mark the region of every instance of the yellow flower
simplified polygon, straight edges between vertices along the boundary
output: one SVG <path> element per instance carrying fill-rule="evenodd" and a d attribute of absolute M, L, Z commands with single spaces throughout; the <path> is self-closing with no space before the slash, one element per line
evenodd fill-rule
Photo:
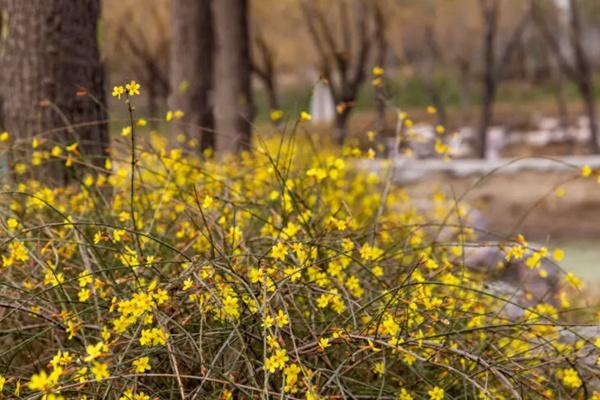
<path fill-rule="evenodd" d="M 74 153 L 76 153 L 78 148 L 78 143 L 76 142 L 70 145 L 66 146 L 66 150 L 69 152 Z"/>
<path fill-rule="evenodd" d="M 264 369 L 272 373 L 273 373 L 277 370 L 283 369 L 285 367 L 285 363 L 289 360 L 289 358 L 285 349 L 276 349 L 275 354 L 265 360 Z"/>
<path fill-rule="evenodd" d="M 81 289 L 78 293 L 78 298 L 80 302 L 83 302 L 87 301 L 90 297 L 90 290 L 88 289 Z"/>
<path fill-rule="evenodd" d="M 279 242 L 271 248 L 271 257 L 272 257 L 278 260 L 284 260 L 287 254 L 288 249 L 287 248 L 282 242 Z"/>
<path fill-rule="evenodd" d="M 319 347 L 320 350 L 323 351 L 328 347 L 330 346 L 329 339 L 325 338 L 321 338 L 318 343 Z"/>
<path fill-rule="evenodd" d="M 182 287 L 184 291 L 190 289 L 193 285 L 193 280 L 191 278 L 187 278 L 184 282 Z"/>
<path fill-rule="evenodd" d="M 140 345 L 149 347 L 152 346 L 156 346 L 165 345 L 166 341 L 169 335 L 158 328 L 153 328 L 151 329 L 142 329 L 140 340 L 139 338 Z"/>
<path fill-rule="evenodd" d="M 15 172 L 19 175 L 24 175 L 27 170 L 27 165 L 23 163 L 17 163 L 15 166 Z"/>
<path fill-rule="evenodd" d="M 98 358 L 101 354 L 104 345 L 105 344 L 101 341 L 94 345 L 87 345 L 86 347 L 86 351 L 87 355 L 84 359 L 84 361 L 89 362 Z"/>
<path fill-rule="evenodd" d="M 300 114 L 300 120 L 305 122 L 306 121 L 311 121 L 312 119 L 312 117 L 310 113 L 303 111 Z"/>
<path fill-rule="evenodd" d="M 382 76 L 384 73 L 384 68 L 383 68 L 379 66 L 375 66 L 372 70 L 372 74 L 375 76 Z"/>
<path fill-rule="evenodd" d="M 432 400 L 442 400 L 444 397 L 444 390 L 436 386 L 432 390 L 428 391 L 429 399 Z"/>
<path fill-rule="evenodd" d="M 378 258 L 382 255 L 383 255 L 383 250 L 375 246 L 372 246 L 367 243 L 366 243 L 361 247 L 360 252 L 361 258 L 365 261 L 374 260 Z"/>
<path fill-rule="evenodd" d="M 283 310 L 279 310 L 277 315 L 276 318 L 276 323 L 277 327 L 281 328 L 288 324 L 289 322 L 289 320 L 287 314 L 284 313 Z"/>
<path fill-rule="evenodd" d="M 126 233 L 125 230 L 117 229 L 113 231 L 113 238 L 114 242 L 120 242 L 122 238 L 125 234 Z"/>
<path fill-rule="evenodd" d="M 275 122 L 280 121 L 283 117 L 283 111 L 278 109 L 274 109 L 270 111 L 270 119 Z"/>
<path fill-rule="evenodd" d="M 110 374 L 108 370 L 108 364 L 104 363 L 94 362 L 91 371 L 94 376 L 95 380 L 102 380 L 110 377 Z"/>
<path fill-rule="evenodd" d="M 148 356 L 145 356 L 133 361 L 132 365 L 136 368 L 134 369 L 136 373 L 143 373 L 146 371 L 151 369 Z"/>
<path fill-rule="evenodd" d="M 373 372 L 377 375 L 383 375 L 385 372 L 385 363 L 382 361 L 374 364 L 373 368 Z"/>
<path fill-rule="evenodd" d="M 140 90 L 140 85 L 136 82 L 132 80 L 132 81 L 125 86 L 127 90 L 129 95 L 131 96 L 135 95 L 139 95 L 140 93 L 139 88 Z"/>
<path fill-rule="evenodd" d="M 581 386 L 582 382 L 577 371 L 576 370 L 572 368 L 568 368 L 558 372 L 562 373 L 562 380 L 565 386 L 569 387 L 567 388 L 575 389 Z"/>
<path fill-rule="evenodd" d="M 566 276 L 566 281 L 574 288 L 579 290 L 583 287 L 583 283 L 580 278 L 579 278 L 572 273 L 570 271 Z"/>
<path fill-rule="evenodd" d="M 280 347 L 280 345 L 276 337 L 272 335 L 268 335 L 267 338 L 267 345 L 272 349 L 279 349 Z"/>
<path fill-rule="evenodd" d="M 83 183 L 85 186 L 90 187 L 94 184 L 94 179 L 92 175 L 90 174 L 86 174 L 85 179 L 84 177 Z"/>
<path fill-rule="evenodd" d="M 265 329 L 267 329 L 272 327 L 274 323 L 274 319 L 272 316 L 268 315 L 266 315 L 263 320 L 262 324 L 260 325 Z"/>
<path fill-rule="evenodd" d="M 590 166 L 586 164 L 586 165 L 583 166 L 581 170 L 581 175 L 584 177 L 589 177 L 592 173 L 593 172 Z"/>
<path fill-rule="evenodd" d="M 561 262 L 564 258 L 564 251 L 560 248 L 556 248 L 553 252 L 553 257 L 557 262 Z"/>
<path fill-rule="evenodd" d="M 54 368 L 50 374 L 48 374 L 43 370 L 38 373 L 33 375 L 27 385 L 29 389 L 35 391 L 44 392 L 48 392 L 52 390 L 57 384 L 60 377 L 63 371 L 61 367 Z"/>
<path fill-rule="evenodd" d="M 13 218 L 9 218 L 7 221 L 7 226 L 10 230 L 14 230 L 15 229 L 19 226 L 19 222 L 15 219 Z"/>
<path fill-rule="evenodd" d="M 93 239 L 93 243 L 96 244 L 100 243 L 103 239 L 104 241 L 104 236 L 102 232 L 96 232 L 94 235 Z"/>
<path fill-rule="evenodd" d="M 127 127 L 122 128 L 121 132 L 121 136 L 126 137 L 130 135 L 132 131 L 132 128 L 129 126 L 125 126 Z"/>
<path fill-rule="evenodd" d="M 119 86 L 115 86 L 113 87 L 112 96 L 118 98 L 119 100 L 124 93 L 125 93 L 125 90 L 122 85 L 121 87 L 119 84 Z"/>
<path fill-rule="evenodd" d="M 327 171 L 321 168 L 312 168 L 307 171 L 306 175 L 314 177 L 318 180 L 316 181 L 321 181 L 327 177 Z"/>
<path fill-rule="evenodd" d="M 0 133 L 0 142 L 6 142 L 10 140 L 10 136 L 8 132 L 4 131 L 5 132 Z"/>

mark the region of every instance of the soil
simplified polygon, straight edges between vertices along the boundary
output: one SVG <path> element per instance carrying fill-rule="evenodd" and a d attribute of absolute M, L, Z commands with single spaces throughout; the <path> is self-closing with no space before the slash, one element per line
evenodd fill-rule
<path fill-rule="evenodd" d="M 482 181 L 480 177 L 457 178 L 442 175 L 430 176 L 407 186 L 408 192 L 417 197 L 430 196 L 432 187 L 437 187 L 448 194 L 458 198 L 464 194 L 464 202 L 476 207 L 482 214 L 488 230 L 502 237 L 513 237 L 517 233 L 523 233 L 526 237 L 539 241 L 572 239 L 576 238 L 597 239 L 600 247 L 600 185 L 594 177 L 584 178 L 573 172 L 550 172 L 522 171 L 514 175 L 501 174 L 491 175 Z M 565 193 L 563 197 L 557 197 L 556 187 L 564 187 Z"/>

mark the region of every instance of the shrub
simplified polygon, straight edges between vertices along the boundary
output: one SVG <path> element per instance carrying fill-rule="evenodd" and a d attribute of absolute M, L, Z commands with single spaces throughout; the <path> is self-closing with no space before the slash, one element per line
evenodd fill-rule
<path fill-rule="evenodd" d="M 30 179 L 2 191 L 2 274 L 0 294 L 2 393 L 11 398 L 78 399 L 222 398 L 391 399 L 596 398 L 589 384 L 598 370 L 579 361 L 599 354 L 591 341 L 582 337 L 570 344 L 558 337 L 567 328 L 556 306 L 544 302 L 527 309 L 522 317 L 511 319 L 503 311 L 516 301 L 487 290 L 484 281 L 464 264 L 465 248 L 482 245 L 469 225 L 469 208 L 437 193 L 429 206 L 419 207 L 402 188 L 391 184 L 389 174 L 363 171 L 355 165 L 362 152 L 350 146 L 338 149 L 301 132 L 256 141 L 253 151 L 225 161 L 209 157 L 200 159 L 179 148 L 168 149 L 166 139 L 153 133 L 138 148 L 132 165 L 124 143 L 117 142 L 105 171 L 82 176 L 80 183 L 56 189 Z M 508 258 L 534 258 L 534 265 L 548 255 L 546 249 L 532 249 L 522 237 L 502 244 Z M 42 162 L 78 160 L 75 150 L 44 143 L 38 151 Z M 36 168 L 28 160 L 21 169 Z M 135 135 L 135 125 L 123 133 Z"/>

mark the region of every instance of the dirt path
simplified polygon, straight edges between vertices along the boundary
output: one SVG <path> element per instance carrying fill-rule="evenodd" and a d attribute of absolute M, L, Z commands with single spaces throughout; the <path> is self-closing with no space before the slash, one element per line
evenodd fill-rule
<path fill-rule="evenodd" d="M 595 169 L 600 169 L 600 156 L 572 156 L 551 160 L 543 158 L 530 158 L 518 161 L 502 160 L 491 162 L 476 160 L 455 160 L 448 162 L 437 160 L 417 160 L 396 166 L 395 183 L 405 186 L 411 195 L 418 198 L 430 196 L 433 188 L 441 190 L 450 196 L 464 196 L 463 200 L 474 206 L 483 214 L 488 230 L 503 236 L 518 232 L 539 241 L 579 238 L 597 239 L 600 247 L 600 186 L 595 177 L 583 178 L 580 173 L 580 167 L 586 163 Z M 564 188 L 564 197 L 559 197 L 555 191 L 559 187 Z"/>

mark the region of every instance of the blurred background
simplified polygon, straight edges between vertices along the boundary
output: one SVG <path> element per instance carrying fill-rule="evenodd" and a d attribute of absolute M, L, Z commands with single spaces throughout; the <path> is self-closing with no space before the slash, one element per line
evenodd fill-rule
<path fill-rule="evenodd" d="M 360 135 L 374 127 L 375 91 L 371 82 L 371 68 L 377 65 L 386 69 L 386 96 L 390 102 L 408 112 L 415 121 L 441 125 L 468 138 L 480 131 L 482 108 L 492 102 L 493 114 L 488 122 L 495 148 L 492 152 L 507 156 L 535 154 L 577 154 L 594 152 L 594 145 L 590 144 L 587 102 L 594 101 L 600 92 L 594 81 L 600 66 L 600 2 L 593 0 L 370 0 L 365 13 L 363 2 L 351 0 L 255 0 L 249 2 L 248 13 L 252 66 L 252 87 L 255 94 L 255 113 L 257 124 L 269 120 L 269 110 L 277 108 L 289 113 L 308 108 L 315 84 L 324 75 L 340 76 L 333 52 L 348 64 L 352 73 L 360 62 L 367 72 L 359 83 L 348 125 L 350 134 Z M 172 38 L 171 0 L 145 0 L 140 8 L 140 0 L 103 0 L 101 54 L 111 83 L 134 77 L 145 87 L 146 112 L 162 116 L 170 92 L 169 65 L 178 61 L 169 59 Z M 361 57 L 363 36 L 368 42 L 367 57 Z M 432 105 L 438 109 L 435 115 L 426 114 L 426 107 Z M 555 135 L 535 135 L 535 132 L 553 130 Z M 499 126 L 509 137 L 500 137 Z"/>
<path fill-rule="evenodd" d="M 367 13 L 363 2 L 351 0 L 255 0 L 249 2 L 252 85 L 255 102 L 255 127 L 264 132 L 270 130 L 269 111 L 279 108 L 286 115 L 296 115 L 302 110 L 311 110 L 325 124 L 314 124 L 312 129 L 325 135 L 334 133 L 336 113 L 327 111 L 328 105 L 352 109 L 345 126 L 348 135 L 368 147 L 367 132 L 376 130 L 381 151 L 386 145 L 385 136 L 393 137 L 397 109 L 406 112 L 415 122 L 414 130 L 425 139 L 413 149 L 413 157 L 421 160 L 406 166 L 410 172 L 398 179 L 414 193 L 424 193 L 433 187 L 454 188 L 457 194 L 469 189 L 467 199 L 480 207 L 487 227 L 502 236 L 520 230 L 539 241 L 562 245 L 567 249 L 567 264 L 573 265 L 583 277 L 594 278 L 600 251 L 600 189 L 590 181 L 571 180 L 572 174 L 555 162 L 539 159 L 506 172 L 500 171 L 471 190 L 474 180 L 506 162 L 505 158 L 531 156 L 552 156 L 576 165 L 587 163 L 598 168 L 596 101 L 600 94 L 600 1 L 589 0 L 369 0 Z M 140 0 L 105 0 L 102 21 L 102 54 L 112 83 L 137 78 L 145 89 L 144 113 L 160 117 L 168 107 L 170 64 L 179 62 L 168 57 L 172 38 L 170 0 L 145 0 L 143 9 L 139 7 Z M 486 158 L 486 162 L 453 161 L 445 164 L 432 145 L 437 124 L 445 128 L 454 158 Z M 378 107 L 378 86 L 371 68 L 378 66 L 385 70 L 385 112 Z M 318 83 L 323 76 L 333 80 L 334 96 L 323 92 Z M 485 151 L 478 146 L 483 130 L 488 137 Z M 342 83 L 339 75 L 346 67 L 350 76 Z M 365 70 L 353 88 L 355 71 Z"/>

